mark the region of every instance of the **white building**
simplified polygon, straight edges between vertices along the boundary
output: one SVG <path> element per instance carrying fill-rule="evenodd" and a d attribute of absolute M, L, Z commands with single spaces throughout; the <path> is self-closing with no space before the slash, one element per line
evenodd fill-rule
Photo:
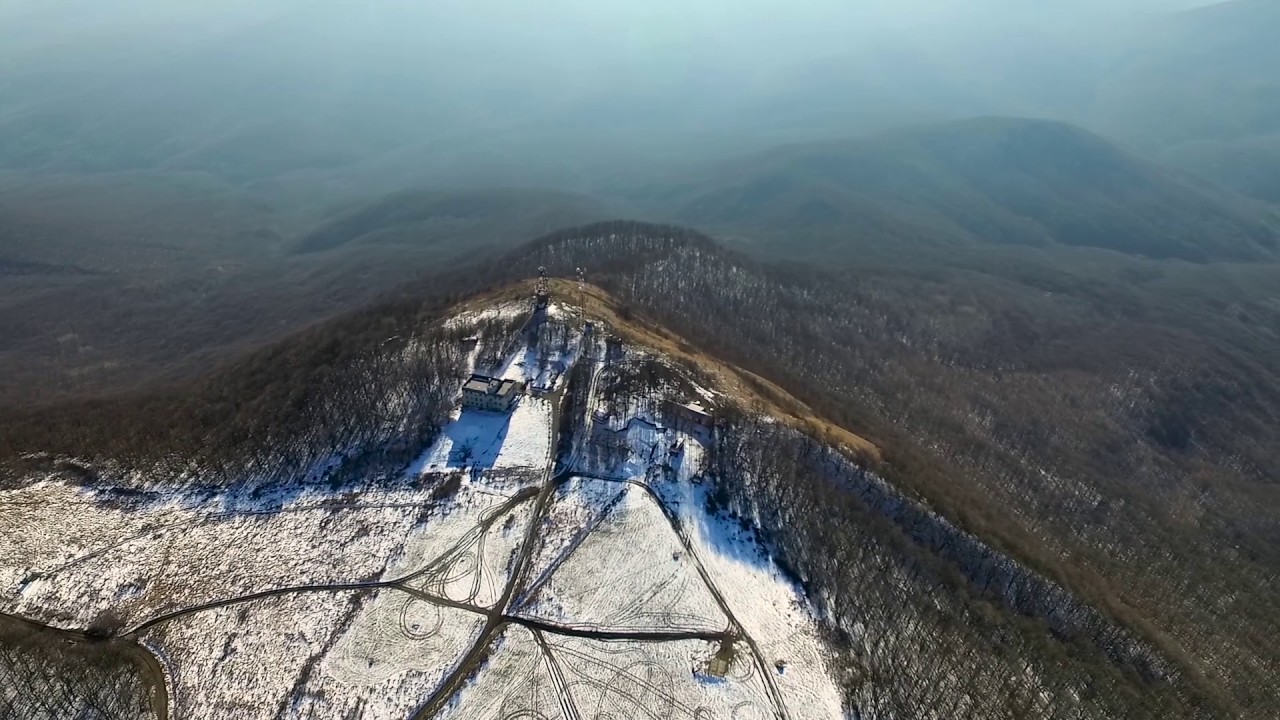
<path fill-rule="evenodd" d="M 467 409 L 497 412 L 510 412 L 518 399 L 521 389 L 517 381 L 500 379 L 478 374 L 474 374 L 462 387 L 462 406 Z"/>

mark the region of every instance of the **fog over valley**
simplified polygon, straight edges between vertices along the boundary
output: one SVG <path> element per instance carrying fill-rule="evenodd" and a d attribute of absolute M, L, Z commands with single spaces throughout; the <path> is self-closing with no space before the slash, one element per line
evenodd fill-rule
<path fill-rule="evenodd" d="M 1048 117 L 1068 120 L 1143 145 L 1146 125 L 1169 122 L 1168 117 L 1132 118 L 1127 77 L 1151 55 L 1190 53 L 1178 35 L 1184 2 L 1054 3 L 928 1 L 863 3 L 754 1 L 741 3 L 442 2 L 93 3 L 65 1 L 7 4 L 0 57 L 6 68 L 0 114 L 4 135 L 0 158 L 9 166 L 53 171 L 164 168 L 197 170 L 238 182 L 301 172 L 349 174 L 362 182 L 455 184 L 549 184 L 579 191 L 633 178 L 676 163 L 692 163 L 792 141 L 857 135 L 900 125 L 987 115 Z M 1160 144 L 1204 139 L 1199 130 L 1160 140 Z"/>

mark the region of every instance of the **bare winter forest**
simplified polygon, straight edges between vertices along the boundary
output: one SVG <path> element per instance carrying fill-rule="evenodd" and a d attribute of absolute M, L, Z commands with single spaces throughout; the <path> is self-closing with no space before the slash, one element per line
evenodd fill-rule
<path fill-rule="evenodd" d="M 348 448 L 340 476 L 373 478 L 393 473 L 419 451 L 448 410 L 441 386 L 460 381 L 457 340 L 434 309 L 475 292 L 504 287 L 541 263 L 560 276 L 590 266 L 592 283 L 615 297 L 617 318 L 675 337 L 681 351 L 723 358 L 794 393 L 814 413 L 798 428 L 762 421 L 754 400 L 723 416 L 713 454 L 711 507 L 755 529 L 821 610 L 849 704 L 870 716 L 1063 717 L 1266 717 L 1275 698 L 1275 651 L 1265 639 L 1275 634 L 1273 517 L 1257 511 L 1272 501 L 1274 451 L 1247 428 L 1274 423 L 1273 368 L 1251 362 L 1226 327 L 1200 333 L 1191 316 L 1169 325 L 1173 302 L 1153 292 L 1124 307 L 1067 284 L 1052 292 L 954 275 L 833 273 L 758 263 L 679 227 L 607 223 L 557 232 L 463 276 L 443 277 L 402 292 L 436 294 L 432 301 L 392 300 L 251 356 L 203 383 L 127 403 L 105 403 L 6 418 L 3 432 L 11 460 L 40 447 L 18 466 L 78 474 L 93 467 L 146 469 L 148 482 L 232 482 L 237 476 L 306 484 L 303 473 L 338 447 Z M 880 457 L 838 448 L 829 428 L 845 426 L 876 444 Z M 1181 364 L 1170 367 L 1164 343 L 1179 343 Z M 163 428 L 163 436 L 136 435 L 129 428 Z M 1115 327 L 1104 334 L 1093 330 L 1101 314 Z M 513 329 L 498 324 L 492 346 Z M 1216 621 L 1230 607 L 1234 623 Z"/>
<path fill-rule="evenodd" d="M 826 720 L 1273 719 L 1280 705 L 1280 27 L 1276 0 L 812 0 L 359 2 L 355 0 L 0 0 L 0 719 L 215 718 Z"/>

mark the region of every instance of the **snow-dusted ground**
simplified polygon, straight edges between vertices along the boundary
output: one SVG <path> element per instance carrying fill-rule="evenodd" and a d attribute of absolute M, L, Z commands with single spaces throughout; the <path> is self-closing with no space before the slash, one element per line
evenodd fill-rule
<path fill-rule="evenodd" d="M 512 720 L 520 718 L 551 720 L 565 717 L 560 704 L 561 693 L 547 666 L 531 631 L 521 627 L 511 627 L 490 644 L 488 659 L 472 681 L 457 694 L 436 716 L 440 720 Z"/>
<path fill-rule="evenodd" d="M 509 581 L 515 558 L 522 544 L 524 530 L 532 519 L 532 506 L 528 503 L 524 503 L 497 517 L 491 525 L 478 524 L 455 544 L 449 547 L 441 556 L 405 581 L 405 585 L 454 602 L 465 603 L 486 609 L 493 608 L 500 600 Z M 437 551 L 442 546 L 433 534 L 428 539 Z M 484 520 L 494 517 L 489 514 Z"/>
<path fill-rule="evenodd" d="M 793 718 L 843 718 L 841 692 L 826 667 L 822 639 L 812 610 L 801 589 L 786 577 L 755 538 L 735 521 L 708 512 L 707 493 L 711 479 L 703 480 L 706 435 L 700 430 L 687 432 L 666 426 L 640 408 L 634 408 L 628 413 L 612 419 L 611 430 L 598 429 L 595 435 L 610 451 L 584 454 L 585 464 L 599 476 L 644 483 L 674 515 L 712 584 L 720 590 L 725 602 L 744 632 L 754 640 Z M 693 384 L 694 391 L 705 401 L 713 402 L 717 393 Z"/>
<path fill-rule="evenodd" d="M 510 718 L 537 718 L 541 720 L 565 720 L 569 718 L 693 720 L 771 720 L 777 717 L 760 669 L 753 663 L 746 647 L 734 647 L 728 673 L 723 679 L 702 672 L 721 649 L 717 643 L 695 640 L 660 642 L 605 641 L 541 634 L 540 638 L 528 629 L 513 626 L 492 644 L 487 664 L 437 717 L 447 720 L 506 720 Z M 815 715 L 789 706 L 789 716 L 837 718 L 841 715 Z"/>
<path fill-rule="evenodd" d="M 529 387 L 541 392 L 551 392 L 562 386 L 568 371 L 576 361 L 582 347 L 583 337 L 575 331 L 567 334 L 551 347 L 545 348 L 525 347 L 508 359 L 496 374 L 501 378 L 521 381 Z"/>
<path fill-rule="evenodd" d="M 111 607 L 128 628 L 161 614 L 222 599 L 286 587 L 372 580 L 381 574 L 387 559 L 411 533 L 422 511 L 422 505 L 399 503 L 340 507 L 296 507 L 277 512 L 224 515 L 178 523 L 111 544 L 47 571 L 25 584 L 16 597 L 16 610 L 24 615 L 83 627 Z"/>
<path fill-rule="evenodd" d="M 26 487 L 0 493 L 0 536 L 5 540 L 0 545 L 0 598 L 15 599 L 24 580 L 32 573 L 50 571 L 89 553 L 98 551 L 149 530 L 192 521 L 198 514 L 177 506 L 158 507 L 146 514 L 127 513 L 104 504 L 90 492 L 52 480 L 38 482 Z"/>
<path fill-rule="evenodd" d="M 311 675 L 295 702 L 297 716 L 323 718 L 342 717 L 409 718 L 454 667 L 480 635 L 486 619 L 481 615 L 430 603 L 397 590 L 383 590 L 369 602 L 342 633 Z"/>
<path fill-rule="evenodd" d="M 800 589 L 785 576 L 755 539 L 733 520 L 708 514 L 705 494 L 706 486 L 683 483 L 662 483 L 655 488 L 666 504 L 674 510 L 713 582 L 724 591 L 725 601 L 746 633 L 754 639 L 771 671 L 777 663 L 785 664 L 785 670 L 776 674 L 775 679 L 794 720 L 843 717 L 840 691 L 826 667 L 823 645 L 812 610 Z"/>
<path fill-rule="evenodd" d="M 514 321 L 529 310 L 529 302 L 516 300 L 503 303 L 490 305 L 480 309 L 464 311 L 453 316 L 446 321 L 446 327 L 453 328 L 473 327 L 483 322 L 492 321 Z"/>
<path fill-rule="evenodd" d="M 482 475 L 496 488 L 514 491 L 539 481 L 538 473 L 520 472 L 531 470 L 540 472 L 545 469 L 552 450 L 549 424 L 552 412 L 550 402 L 542 397 L 522 396 L 512 414 L 465 410 L 457 411 L 450 423 L 445 426 L 436 440 L 409 468 L 409 476 L 416 477 L 428 473 L 467 471 L 478 477 Z"/>
<path fill-rule="evenodd" d="M 535 590 L 520 614 L 579 628 L 617 630 L 723 631 L 729 623 L 654 499 L 636 486 L 622 485 L 617 498 L 572 553 L 552 571 L 547 581 Z"/>
<path fill-rule="evenodd" d="M 692 720 L 772 718 L 779 695 L 793 720 L 841 718 L 840 692 L 825 669 L 818 629 L 802 594 L 741 527 L 706 512 L 703 435 L 664 427 L 653 402 L 642 403 L 590 432 L 588 445 L 574 454 L 587 477 L 572 477 L 555 487 L 541 516 L 534 518 L 535 499 L 553 465 L 552 398 L 523 396 L 511 415 L 459 411 L 396 487 L 314 488 L 271 495 L 156 495 L 125 505 L 105 494 L 47 481 L 0 495 L 0 609 L 68 627 L 85 627 L 109 609 L 126 629 L 171 611 L 192 610 L 144 629 L 139 639 L 159 657 L 168 677 L 174 718 L 354 717 L 398 720 L 412 716 L 471 651 L 510 581 L 529 523 L 537 523 L 529 560 L 501 633 L 489 639 L 489 652 L 438 716 L 453 718 L 688 718 Z M 501 374 L 555 388 L 580 353 L 581 337 L 568 332 L 538 353 L 516 348 Z M 557 633 L 557 628 L 627 636 L 590 639 Z M 729 663 L 723 679 L 710 674 L 713 657 Z M 716 393 L 694 387 L 709 404 Z"/>
<path fill-rule="evenodd" d="M 356 593 L 307 593 L 268 598 L 245 604 L 229 606 L 176 619 L 144 634 L 140 640 L 158 656 L 165 669 L 170 693 L 171 717 L 199 719 L 297 717 L 290 710 L 296 685 L 303 682 L 314 672 L 313 666 L 363 599 Z"/>
<path fill-rule="evenodd" d="M 735 647 L 726 678 L 718 678 L 705 674 L 704 669 L 720 649 L 718 644 L 695 640 L 644 643 L 604 641 L 564 637 L 547 639 L 549 653 L 572 689 L 572 698 L 582 717 L 638 718 L 642 717 L 741 720 L 765 720 L 777 717 L 763 680 L 746 647 Z M 795 708 L 790 708 L 792 717 L 796 717 Z"/>

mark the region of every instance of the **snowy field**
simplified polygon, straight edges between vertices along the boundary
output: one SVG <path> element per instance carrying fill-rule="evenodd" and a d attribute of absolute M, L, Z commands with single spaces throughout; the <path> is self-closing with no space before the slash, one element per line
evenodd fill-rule
<path fill-rule="evenodd" d="M 720 651 L 719 644 L 693 640 L 647 643 L 607 642 L 578 638 L 548 638 L 548 654 L 565 678 L 582 717 L 636 718 L 641 717 L 743 720 L 764 720 L 777 717 L 765 683 L 745 647 L 736 647 L 725 678 L 714 677 L 703 672 L 711 658 Z"/>
<path fill-rule="evenodd" d="M 446 327 L 453 328 L 467 328 L 476 326 L 482 323 L 495 321 L 508 322 L 516 320 L 529 311 L 529 303 L 520 301 L 511 301 L 499 304 L 493 304 L 484 308 L 461 312 L 446 320 Z"/>
<path fill-rule="evenodd" d="M 745 632 L 752 637 L 770 670 L 780 665 L 786 669 L 776 673 L 774 680 L 794 718 L 842 718 L 841 694 L 826 667 L 824 650 L 812 609 L 798 587 L 788 580 L 759 544 L 736 522 L 706 513 L 705 486 L 668 483 L 655 488 L 668 507 L 673 508 L 712 581 L 724 590 L 725 601 Z"/>
<path fill-rule="evenodd" d="M 746 662 L 747 654 L 739 651 L 725 679 L 710 677 L 697 672 L 720 650 L 716 644 L 697 641 L 677 641 L 660 643 L 614 642 L 558 637 L 517 627 L 509 629 L 492 645 L 487 665 L 438 717 L 450 720 L 507 720 L 511 718 L 536 718 L 540 720 L 655 718 L 689 720 L 765 720 L 777 717 L 758 671 Z"/>
<path fill-rule="evenodd" d="M 167 623 L 144 634 L 140 641 L 160 658 L 168 678 L 172 717 L 197 719 L 297 717 L 289 711 L 296 687 L 314 671 L 313 667 L 363 600 L 355 593 L 308 593 L 280 596 L 190 615 Z"/>
<path fill-rule="evenodd" d="M 551 718 L 830 719 L 843 717 L 838 689 L 826 670 L 818 627 L 802 594 L 740 526 L 706 513 L 705 432 L 667 428 L 650 400 L 589 428 L 568 453 L 576 469 L 553 478 L 557 392 L 581 351 L 581 335 L 553 328 L 539 335 L 540 351 L 515 348 L 500 372 L 546 389 L 542 395 L 523 395 L 511 415 L 458 411 L 395 487 L 318 488 L 268 497 L 153 496 L 127 505 L 109 495 L 48 481 L 0 494 L 0 609 L 65 627 L 83 628 L 109 615 L 115 628 L 137 632 L 165 669 L 174 718 L 410 718 L 440 691 L 439 718 Z M 709 406 L 717 393 L 694 387 Z"/>
<path fill-rule="evenodd" d="M 83 628 L 110 607 L 129 628 L 161 614 L 222 599 L 287 587 L 375 580 L 382 572 L 387 559 L 413 531 L 423 510 L 421 505 L 397 503 L 339 507 L 297 507 L 275 512 L 223 515 L 174 524 L 103 546 L 42 573 L 25 584 L 17 596 L 16 610 L 29 617 L 42 617 L 42 609 L 59 609 L 55 618 Z"/>
<path fill-rule="evenodd" d="M 583 337 L 577 332 L 566 332 L 556 336 L 544 339 L 542 348 L 527 346 L 512 356 L 495 374 L 500 378 L 520 381 L 540 392 L 549 392 L 560 388 L 568 371 L 576 361 L 582 347 Z"/>
<path fill-rule="evenodd" d="M 295 700 L 299 716 L 320 718 L 339 717 L 408 718 L 454 667 L 480 635 L 485 621 L 482 615 L 437 605 L 396 590 L 384 590 L 363 608 L 323 658 Z"/>
<path fill-rule="evenodd" d="M 510 627 L 489 645 L 487 660 L 474 679 L 436 715 L 441 720 L 504 720 L 522 718 L 553 720 L 566 717 L 561 709 L 561 689 L 548 669 L 532 632 L 522 627 Z"/>
<path fill-rule="evenodd" d="M 520 614 L 582 629 L 615 630 L 724 631 L 729 623 L 659 507 L 645 492 L 633 486 L 623 485 L 617 488 L 618 496 L 568 557 L 558 564 L 540 587 L 531 587 L 532 595 Z"/>
<path fill-rule="evenodd" d="M 511 414 L 465 410 L 458 410 L 436 440 L 410 467 L 409 473 L 412 478 L 430 473 L 465 472 L 499 491 L 515 491 L 538 483 L 552 453 L 550 422 L 552 411 L 549 400 L 524 395 Z"/>

